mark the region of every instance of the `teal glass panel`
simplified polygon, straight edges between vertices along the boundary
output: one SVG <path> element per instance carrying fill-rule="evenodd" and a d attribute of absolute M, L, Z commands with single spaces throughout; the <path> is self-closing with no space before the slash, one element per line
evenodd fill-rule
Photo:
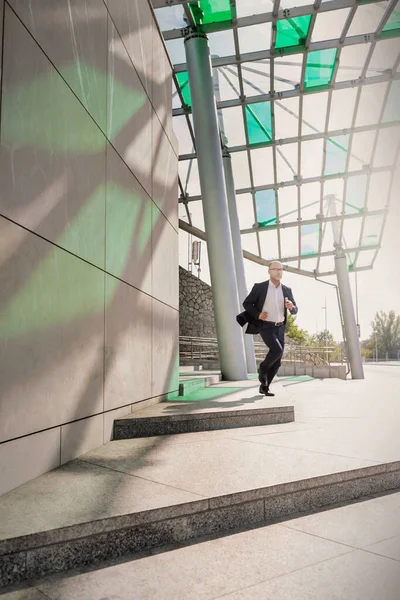
<path fill-rule="evenodd" d="M 328 139 L 326 147 L 326 158 L 324 174 L 327 175 L 332 175 L 345 172 L 349 139 L 349 135 L 344 135 L 342 136 L 336 136 Z"/>
<path fill-rule="evenodd" d="M 246 119 L 248 136 L 250 145 L 266 142 L 272 142 L 272 124 L 271 107 L 270 102 L 263 102 L 261 103 L 254 103 L 245 107 L 246 113 Z"/>
<path fill-rule="evenodd" d="M 400 120 L 400 80 L 393 80 L 392 82 L 384 112 L 382 121 L 385 122 L 397 121 Z"/>
<path fill-rule="evenodd" d="M 182 95 L 185 103 L 190 107 L 191 107 L 191 100 L 189 83 L 188 74 L 187 72 L 180 72 L 176 74 L 176 75 Z"/>
<path fill-rule="evenodd" d="M 199 25 L 201 24 L 216 23 L 228 21 L 232 21 L 232 14 L 230 0 L 201 0 L 198 2 L 191 2 L 189 5 L 195 23 Z"/>
<path fill-rule="evenodd" d="M 301 241 L 301 256 L 308 256 L 313 255 L 318 253 L 319 245 L 320 232 L 320 228 L 319 224 L 311 224 L 307 225 L 302 225 L 300 229 Z"/>
<path fill-rule="evenodd" d="M 265 227 L 270 226 L 276 224 L 277 220 L 276 215 L 276 198 L 274 190 L 262 190 L 255 193 L 256 206 L 257 222 L 260 227 Z"/>
<path fill-rule="evenodd" d="M 304 81 L 305 88 L 308 88 L 327 85 L 331 82 L 334 72 L 337 53 L 337 48 L 329 48 L 329 49 L 314 51 L 308 53 L 305 72 Z"/>
<path fill-rule="evenodd" d="M 383 32 L 391 31 L 395 30 L 400 29 L 400 2 L 398 2 L 395 8 L 392 12 L 387 22 L 383 28 Z"/>
<path fill-rule="evenodd" d="M 347 263 L 348 267 L 348 271 L 352 271 L 354 268 L 354 266 L 358 253 L 350 253 L 346 255 Z"/>
<path fill-rule="evenodd" d="M 298 46 L 304 46 L 307 36 L 311 20 L 311 15 L 306 15 L 293 18 L 278 20 L 277 24 L 276 49 Z"/>

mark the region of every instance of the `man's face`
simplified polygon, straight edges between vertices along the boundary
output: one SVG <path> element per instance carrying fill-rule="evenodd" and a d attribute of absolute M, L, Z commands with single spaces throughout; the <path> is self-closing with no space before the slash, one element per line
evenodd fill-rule
<path fill-rule="evenodd" d="M 281 281 L 283 273 L 283 268 L 281 263 L 272 263 L 269 268 L 269 274 L 272 279 Z"/>

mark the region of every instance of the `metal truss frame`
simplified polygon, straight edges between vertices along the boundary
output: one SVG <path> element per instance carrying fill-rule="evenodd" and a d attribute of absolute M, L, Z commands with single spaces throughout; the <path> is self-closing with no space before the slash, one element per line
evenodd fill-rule
<path fill-rule="evenodd" d="M 230 56 L 214 58 L 211 61 L 213 67 L 221 67 L 225 66 L 236 65 L 247 62 L 253 62 L 278 58 L 284 56 L 292 56 L 307 53 L 305 46 L 296 46 L 292 48 L 274 49 L 274 51 L 268 50 L 240 54 L 240 57 Z M 368 32 L 370 33 L 351 36 L 348 36 L 342 43 L 339 39 L 327 40 L 319 42 L 314 42 L 309 45 L 308 51 L 311 52 L 322 50 L 358 45 L 375 42 L 379 40 L 374 32 Z M 174 66 L 175 73 L 182 72 L 186 72 L 187 68 L 185 63 L 179 63 Z M 396 38 L 400 37 L 400 32 L 396 30 L 389 37 Z"/>
<path fill-rule="evenodd" d="M 236 189 L 236 194 L 246 194 L 258 191 L 273 189 L 277 189 L 295 186 L 299 186 L 303 184 L 314 183 L 320 183 L 331 180 L 338 179 L 345 179 L 351 177 L 365 174 L 369 172 L 374 173 L 379 173 L 383 172 L 388 173 L 392 176 L 395 170 L 396 165 L 395 164 L 391 167 L 376 167 L 368 169 L 357 170 L 339 174 L 326 176 L 319 176 L 294 180 L 290 180 L 282 182 L 244 188 Z M 201 195 L 192 195 L 194 196 L 187 195 L 185 202 L 201 201 Z"/>
<path fill-rule="evenodd" d="M 241 234 L 246 234 L 253 233 L 257 230 L 260 231 L 268 231 L 272 230 L 299 227 L 299 221 L 282 222 L 263 227 L 255 223 L 254 227 L 245 229 L 241 229 Z M 308 225 L 328 223 L 334 222 L 338 220 L 337 217 L 328 216 L 324 217 L 302 220 L 300 224 L 303 225 Z M 388 210 L 386 208 L 372 211 L 363 212 L 362 216 L 369 217 L 378 216 L 387 214 Z M 343 221 L 360 218 L 362 213 L 352 213 L 343 215 Z"/>
<path fill-rule="evenodd" d="M 275 260 L 282 262 L 285 270 L 294 273 L 314 278 L 324 276 L 330 276 L 335 275 L 335 271 L 317 272 L 317 270 L 309 271 L 301 269 L 285 264 L 291 262 L 298 262 L 299 259 L 304 260 L 310 259 L 315 259 L 316 255 L 306 257 L 300 256 L 278 257 L 280 256 L 271 257 L 267 259 L 256 255 L 243 249 L 243 257 L 256 263 L 265 266 L 269 266 L 270 263 Z M 198 228 L 191 225 L 180 219 L 178 228 L 204 241 L 207 241 L 206 233 Z M 373 245 L 375 246 L 360 247 L 345 249 L 345 253 L 352 254 L 356 252 L 360 252 L 374 250 L 378 251 L 380 248 L 380 244 Z M 332 251 L 324 252 L 321 256 L 335 256 L 335 252 L 333 249 Z M 358 267 L 353 269 L 355 271 L 362 271 L 369 270 L 371 267 Z"/>
<path fill-rule="evenodd" d="M 373 167 L 380 132 L 385 129 L 400 125 L 400 121 L 382 122 L 392 85 L 400 78 L 400 53 L 392 69 L 376 69 L 377 75 L 366 76 L 376 46 L 381 39 L 400 38 L 400 30 L 385 31 L 382 36 L 383 29 L 397 4 L 397 0 L 390 0 L 376 30 L 366 34 L 349 36 L 348 32 L 360 6 L 367 4 L 376 4 L 380 0 L 333 0 L 326 2 L 315 0 L 314 4 L 291 9 L 280 9 L 280 0 L 274 0 L 272 12 L 236 19 L 235 0 L 231 0 L 233 20 L 229 22 L 205 25 L 201 28 L 206 34 L 231 28 L 233 35 L 235 55 L 211 58 L 218 79 L 218 71 L 226 78 L 237 97 L 227 100 L 217 99 L 217 110 L 240 106 L 245 130 L 245 144 L 224 148 L 231 153 L 242 152 L 246 153 L 250 185 L 236 190 L 236 194 L 251 194 L 255 227 L 241 230 L 242 234 L 256 233 L 258 256 L 249 252 L 244 252 L 244 256 L 261 264 L 269 264 L 261 252 L 260 236 L 265 229 L 275 229 L 277 233 L 277 257 L 283 262 L 297 262 L 296 267 L 290 267 L 295 272 L 310 276 L 324 276 L 332 273 L 319 271 L 321 257 L 334 256 L 334 251 L 323 251 L 324 230 L 333 222 L 338 222 L 342 240 L 345 220 L 362 218 L 360 238 L 361 242 L 367 218 L 380 215 L 384 218 L 378 244 L 344 249 L 347 254 L 356 254 L 352 270 L 364 270 L 373 266 L 380 247 L 388 210 L 388 202 L 383 210 L 371 211 L 366 204 L 363 210 L 354 214 L 346 214 L 346 197 L 349 177 L 367 175 L 367 196 L 372 174 L 386 172 L 390 180 L 389 190 L 392 190 L 396 162 L 400 153 L 400 144 L 393 164 L 383 167 Z M 275 194 L 276 224 L 264 228 L 257 225 L 256 192 L 264 190 L 275 190 L 297 186 L 297 200 L 296 221 L 280 222 L 278 194 Z M 305 77 L 308 52 L 337 48 L 336 61 L 330 83 L 319 87 L 305 89 Z M 250 145 L 248 130 L 246 126 L 246 106 L 260 102 L 269 102 L 271 107 L 271 121 L 272 141 Z M 311 14 L 311 20 L 306 39 L 303 45 L 290 48 L 276 49 L 277 23 L 280 19 L 294 18 Z M 372 125 L 356 126 L 363 87 L 387 82 L 386 91 L 378 121 Z M 350 128 L 329 130 L 333 91 L 356 88 L 356 100 Z M 325 13 L 346 8 L 350 10 L 339 39 L 311 42 L 314 27 L 319 13 Z M 327 92 L 327 106 L 324 129 L 320 131 L 314 128 L 315 133 L 303 133 L 303 102 L 305 95 Z M 368 44 L 368 53 L 364 65 L 359 70 L 360 76 L 352 80 L 336 82 L 341 53 L 345 46 Z M 238 29 L 248 26 L 271 22 L 271 42 L 269 48 L 258 52 L 240 53 Z M 279 101 L 297 97 L 299 101 L 298 115 L 292 114 L 297 120 L 297 135 L 276 140 L 275 115 L 275 104 L 285 110 Z M 275 60 L 282 64 L 284 56 L 301 56 L 301 72 L 300 83 L 291 89 L 280 92 L 275 92 Z M 347 135 L 349 141 L 344 172 L 325 176 L 328 139 Z M 374 136 L 372 155 L 368 165 L 364 165 L 362 169 L 350 171 L 350 162 L 354 135 L 364 132 L 373 132 Z M 303 142 L 323 139 L 323 160 L 320 174 L 313 177 L 302 178 Z M 273 180 L 264 185 L 255 185 L 251 150 L 264 147 L 272 147 Z M 301 229 L 302 225 L 319 225 L 318 251 L 312 257 L 317 259 L 317 267 L 312 274 L 299 267 L 311 256 L 302 252 Z M 325 200 L 324 191 L 325 183 L 335 179 L 344 179 L 344 191 L 338 215 L 334 217 L 327 216 L 324 207 Z M 303 219 L 301 212 L 309 206 L 302 206 L 300 189 L 304 183 L 320 183 L 320 195 L 316 219 Z M 182 39 L 194 25 L 187 0 L 153 0 L 154 9 L 182 4 L 190 27 L 163 32 L 164 40 Z M 265 93 L 246 79 L 248 68 L 243 64 L 251 62 L 255 65 L 260 61 L 269 63 L 269 92 Z M 298 256 L 282 257 L 281 229 L 298 228 Z M 180 220 L 180 227 L 200 237 L 205 234 L 193 226 L 190 217 L 188 203 L 201 200 L 201 195 L 189 195 L 179 179 L 180 193 L 180 203 L 184 203 L 189 224 Z M 174 65 L 174 78 L 182 107 L 173 109 L 173 116 L 185 116 L 195 150 L 195 141 L 189 117 L 191 110 L 184 102 L 176 77 L 177 73 L 186 71 L 186 63 Z M 369 267 L 357 267 L 358 254 L 366 250 L 376 250 L 373 262 Z M 282 151 L 287 144 L 298 144 L 296 165 L 291 165 Z M 282 159 L 293 173 L 293 180 L 279 181 L 278 163 Z M 217 67 L 236 66 L 235 83 L 228 81 L 229 68 L 225 71 Z M 192 161 L 196 159 L 196 151 L 178 156 L 180 161 Z M 259 94 L 249 96 L 244 93 L 244 81 Z M 226 141 L 221 136 L 221 146 Z"/>
<path fill-rule="evenodd" d="M 286 9 L 279 10 L 279 2 L 277 11 L 275 8 L 275 2 L 272 12 L 253 15 L 234 19 L 234 22 L 218 23 L 213 23 L 202 25 L 203 33 L 214 33 L 226 29 L 235 29 L 272 22 L 278 20 L 303 16 L 311 14 L 329 12 L 335 10 L 349 8 L 356 6 L 355 0 L 332 0 L 321 4 L 321 0 L 317 0 L 314 4 Z M 190 0 L 179 1 L 161 0 L 152 0 L 153 8 L 162 8 L 168 6 L 186 5 Z M 162 32 L 165 40 L 178 39 L 186 35 L 186 28 L 179 28 Z M 363 0 L 363 4 L 374 4 L 382 0 Z"/>
<path fill-rule="evenodd" d="M 264 94 L 260 94 L 253 96 L 244 96 L 229 100 L 223 100 L 217 103 L 217 109 L 229 108 L 244 105 L 252 104 L 269 101 L 273 99 L 282 100 L 304 96 L 304 90 L 296 89 Z M 360 87 L 382 83 L 400 79 L 400 73 L 393 73 L 389 71 L 380 75 L 367 77 L 362 80 L 360 78 L 346 81 L 333 83 L 328 87 L 307 90 L 307 95 L 322 93 L 331 90 L 340 90 Z M 179 108 L 173 109 L 173 116 L 181 116 L 191 112 L 190 106 L 185 108 Z"/>
<path fill-rule="evenodd" d="M 378 132 L 383 129 L 389 129 L 396 125 L 400 126 L 400 119 L 399 121 L 380 123 L 372 125 L 358 126 L 343 129 L 320 132 L 313 134 L 308 134 L 275 140 L 267 143 L 262 143 L 255 145 L 251 145 L 250 148 L 252 150 L 260 148 L 286 145 L 298 142 L 303 142 L 321 139 L 327 139 L 331 137 L 356 133 L 360 133 L 372 131 L 376 131 Z M 241 152 L 248 149 L 248 145 L 240 145 L 238 146 L 227 146 L 228 151 L 231 153 Z M 193 160 L 197 158 L 197 153 L 187 154 L 179 155 L 179 161 Z M 400 73 L 398 78 L 400 80 Z M 299 120 L 301 118 L 299 113 Z"/>

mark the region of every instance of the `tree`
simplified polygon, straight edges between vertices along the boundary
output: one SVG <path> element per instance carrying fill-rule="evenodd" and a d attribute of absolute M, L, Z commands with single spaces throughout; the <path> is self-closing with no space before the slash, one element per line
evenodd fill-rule
<path fill-rule="evenodd" d="M 360 348 L 361 346 L 361 355 L 365 358 L 373 358 L 375 354 L 375 345 L 374 347 L 375 342 L 372 336 L 371 338 L 361 341 Z"/>
<path fill-rule="evenodd" d="M 310 341 L 311 345 L 319 347 L 326 346 L 336 346 L 336 343 L 334 338 L 332 334 L 327 330 L 323 330 L 323 331 L 317 333 L 312 336 Z"/>
<path fill-rule="evenodd" d="M 288 312 L 286 327 L 286 333 L 285 331 L 286 336 L 297 343 L 301 345 L 306 345 L 308 341 L 309 335 L 307 331 L 300 329 L 298 325 L 295 323 L 296 317 L 289 313 Z"/>
<path fill-rule="evenodd" d="M 343 349 L 340 343 L 336 342 L 332 333 L 327 330 L 323 330 L 311 336 L 310 341 L 310 345 L 316 348 L 321 348 L 321 350 L 318 354 L 329 362 L 342 362 L 343 354 Z"/>
<path fill-rule="evenodd" d="M 371 349 L 377 347 L 378 355 L 382 358 L 387 358 L 397 359 L 400 348 L 400 316 L 396 316 L 395 310 L 391 310 L 387 313 L 382 311 L 376 312 L 375 319 L 372 323 L 373 332 L 368 342 L 368 345 Z"/>

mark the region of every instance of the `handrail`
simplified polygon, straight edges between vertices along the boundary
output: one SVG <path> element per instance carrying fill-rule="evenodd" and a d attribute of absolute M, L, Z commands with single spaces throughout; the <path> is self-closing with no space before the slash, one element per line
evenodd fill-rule
<path fill-rule="evenodd" d="M 342 364 L 346 362 L 346 358 L 342 347 L 334 346 L 301 346 L 296 343 L 286 343 L 282 362 L 294 362 L 318 365 L 328 365 L 332 363 L 338 363 Z M 217 338 L 186 336 L 179 336 L 179 353 L 181 359 L 217 361 L 219 357 L 218 352 L 218 343 Z M 256 358 L 260 360 L 263 359 L 267 351 L 264 343 L 260 341 L 255 341 L 254 345 Z"/>

